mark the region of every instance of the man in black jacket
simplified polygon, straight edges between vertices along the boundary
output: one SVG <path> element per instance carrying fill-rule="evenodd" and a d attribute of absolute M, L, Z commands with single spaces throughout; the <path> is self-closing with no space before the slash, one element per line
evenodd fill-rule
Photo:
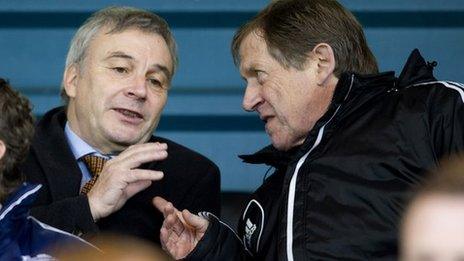
<path fill-rule="evenodd" d="M 180 212 L 170 203 L 161 198 L 155 198 L 154 203 L 164 214 L 165 220 L 161 233 L 162 245 L 176 258 L 195 260 L 396 260 L 396 238 L 398 219 L 411 187 L 420 183 L 426 170 L 437 165 L 440 158 L 464 150 L 464 87 L 460 84 L 436 81 L 432 73 L 434 64 L 426 63 L 417 50 L 412 53 L 399 77 L 395 77 L 394 72 L 378 73 L 376 61 L 368 47 L 361 26 L 350 12 L 334 0 L 280 0 L 272 3 L 236 33 L 232 45 L 233 56 L 247 85 L 243 101 L 244 110 L 256 112 L 265 123 L 265 128 L 273 144 L 254 154 L 241 157 L 248 163 L 269 165 L 277 169 L 253 195 L 240 218 L 237 235 L 211 214 L 194 215 L 187 211 Z"/>
<path fill-rule="evenodd" d="M 163 220 L 161 214 L 152 206 L 151 199 L 155 196 L 163 196 L 192 211 L 208 210 L 219 214 L 220 178 L 218 168 L 209 160 L 197 153 L 169 140 L 152 135 L 166 101 L 169 88 L 177 63 L 176 45 L 166 22 L 155 14 L 139 9 L 124 7 L 112 7 L 100 11 L 91 16 L 78 30 L 71 43 L 67 58 L 62 87 L 62 96 L 66 103 L 65 108 L 56 108 L 46 113 L 38 124 L 29 157 L 22 168 L 29 182 L 40 183 L 43 187 L 32 214 L 43 222 L 78 235 L 107 231 L 128 234 L 159 242 L 158 232 Z"/>

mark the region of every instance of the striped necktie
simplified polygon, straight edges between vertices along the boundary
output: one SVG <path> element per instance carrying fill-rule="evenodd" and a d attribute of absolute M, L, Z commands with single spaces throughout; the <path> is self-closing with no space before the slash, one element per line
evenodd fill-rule
<path fill-rule="evenodd" d="M 83 160 L 90 172 L 92 176 L 92 178 L 83 186 L 80 193 L 86 195 L 92 188 L 99 176 L 104 166 L 104 165 L 108 160 L 102 157 L 89 154 L 82 157 Z"/>

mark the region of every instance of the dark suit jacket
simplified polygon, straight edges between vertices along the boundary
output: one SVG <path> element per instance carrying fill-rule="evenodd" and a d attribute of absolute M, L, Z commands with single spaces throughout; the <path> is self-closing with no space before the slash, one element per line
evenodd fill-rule
<path fill-rule="evenodd" d="M 166 142 L 168 146 L 168 159 L 161 161 L 144 164 L 140 168 L 159 170 L 164 171 L 164 179 L 154 182 L 151 186 L 135 195 L 118 211 L 94 223 L 89 208 L 87 197 L 79 194 L 80 184 L 82 174 L 70 149 L 64 133 L 66 118 L 63 108 L 55 108 L 47 113 L 38 124 L 29 156 L 23 166 L 23 171 L 28 182 L 43 184 L 43 188 L 32 210 L 31 214 L 43 222 L 63 230 L 76 234 L 91 235 L 99 231 L 114 232 L 136 236 L 159 243 L 159 232 L 163 219 L 161 215 L 151 202 L 154 196 L 160 196 L 170 201 L 179 209 L 188 209 L 192 212 L 207 211 L 218 214 L 220 210 L 220 177 L 218 168 L 215 164 L 203 156 L 187 148 L 166 139 L 153 136 L 150 141 Z"/>

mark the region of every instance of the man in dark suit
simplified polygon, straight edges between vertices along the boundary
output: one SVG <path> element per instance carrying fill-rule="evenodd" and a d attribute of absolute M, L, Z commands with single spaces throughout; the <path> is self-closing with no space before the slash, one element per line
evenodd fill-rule
<path fill-rule="evenodd" d="M 177 62 L 175 42 L 166 22 L 156 15 L 143 10 L 124 7 L 110 7 L 95 13 L 79 28 L 71 43 L 66 62 L 61 94 L 67 106 L 48 111 L 38 124 L 29 157 L 22 168 L 29 182 L 41 183 L 44 187 L 31 214 L 46 223 L 78 235 L 93 234 L 99 231 L 108 231 L 133 235 L 157 242 L 163 218 L 151 204 L 152 197 L 158 195 L 168 198 L 177 205 L 195 212 L 208 211 L 219 214 L 220 177 L 218 167 L 206 158 L 191 150 L 164 138 L 152 136 L 166 102 L 168 92 Z"/>

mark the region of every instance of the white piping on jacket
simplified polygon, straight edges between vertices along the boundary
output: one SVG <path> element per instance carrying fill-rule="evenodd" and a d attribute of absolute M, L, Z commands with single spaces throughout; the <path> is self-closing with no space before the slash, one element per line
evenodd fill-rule
<path fill-rule="evenodd" d="M 460 83 L 455 82 L 443 81 L 431 81 L 433 82 L 428 82 L 411 85 L 411 87 L 415 86 L 419 86 L 432 84 L 436 84 L 438 83 L 443 85 L 448 88 L 456 90 L 460 95 L 463 102 L 464 104 L 464 85 Z"/>
<path fill-rule="evenodd" d="M 310 150 L 300 158 L 297 164 L 296 168 L 294 172 L 289 186 L 289 190 L 287 208 L 287 222 L 286 237 L 287 241 L 286 243 L 287 261 L 294 261 L 293 252 L 293 219 L 294 205 L 296 185 L 297 176 L 300 168 L 308 156 L 313 150 L 315 148 L 319 145 L 322 139 L 324 131 L 326 125 L 330 123 L 330 122 L 337 113 L 341 106 L 341 104 L 336 110 L 329 120 L 322 126 L 318 133 L 317 139 Z M 351 81 L 349 89 L 344 99 L 345 101 L 351 91 L 353 85 L 354 79 L 354 75 L 351 75 Z"/>
<path fill-rule="evenodd" d="M 11 203 L 8 207 L 0 216 L 0 220 L 1 220 L 16 206 L 20 204 L 23 200 L 27 198 L 32 194 L 33 194 L 39 190 L 42 186 L 43 185 L 36 185 L 36 186 L 32 188 L 27 192 L 25 193 L 15 201 Z"/>

